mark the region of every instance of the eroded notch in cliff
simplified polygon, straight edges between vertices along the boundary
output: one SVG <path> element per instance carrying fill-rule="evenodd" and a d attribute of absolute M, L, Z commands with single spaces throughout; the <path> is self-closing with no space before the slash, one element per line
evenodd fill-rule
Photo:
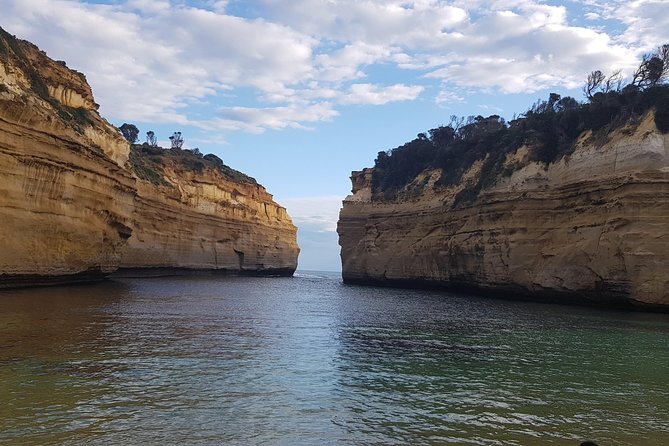
<path fill-rule="evenodd" d="M 243 268 L 244 263 L 244 259 L 245 255 L 244 252 L 238 250 L 233 248 L 234 252 L 237 254 L 239 265 L 239 269 L 242 270 Z"/>
<path fill-rule="evenodd" d="M 132 235 L 132 228 L 116 220 L 111 220 L 110 224 L 117 232 L 119 236 L 122 240 L 128 240 Z"/>
<path fill-rule="evenodd" d="M 116 231 L 120 239 L 124 241 L 129 239 L 132 235 L 133 229 L 122 221 L 122 218 L 107 210 L 103 210 L 98 212 L 98 214 L 110 227 Z"/>

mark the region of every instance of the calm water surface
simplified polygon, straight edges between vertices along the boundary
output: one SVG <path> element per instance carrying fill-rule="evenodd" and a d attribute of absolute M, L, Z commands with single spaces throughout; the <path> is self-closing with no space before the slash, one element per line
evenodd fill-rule
<path fill-rule="evenodd" d="M 319 444 L 398 445 L 402 444 L 525 445 L 577 445 L 586 438 L 604 445 L 669 445 L 669 316 L 492 300 L 433 292 L 344 286 L 337 275 L 313 273 L 290 278 L 175 278 L 113 281 L 97 285 L 0 292 L 0 444 L 23 445 L 304 445 Z"/>

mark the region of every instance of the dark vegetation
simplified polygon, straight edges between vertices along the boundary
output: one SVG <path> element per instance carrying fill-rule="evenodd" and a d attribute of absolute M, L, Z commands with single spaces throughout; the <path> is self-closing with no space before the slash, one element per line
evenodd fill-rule
<path fill-rule="evenodd" d="M 200 173 L 208 169 L 220 172 L 226 178 L 235 182 L 244 183 L 258 184 L 255 179 L 229 167 L 217 156 L 213 154 L 202 154 L 198 148 L 188 149 L 182 149 L 185 141 L 180 131 L 175 132 L 169 138 L 171 147 L 168 149 L 159 147 L 156 134 L 151 130 L 146 132 L 146 141 L 142 144 L 135 144 L 140 131 L 132 124 L 125 123 L 118 128 L 121 133 L 131 144 L 131 149 L 129 161 L 135 173 L 140 178 L 158 185 L 171 186 L 164 178 L 164 166 L 168 163 L 175 165 L 192 172 Z"/>
<path fill-rule="evenodd" d="M 152 147 L 157 147 L 157 138 L 154 132 L 152 131 L 147 131 L 146 136 L 146 144 Z"/>
<path fill-rule="evenodd" d="M 463 118 L 451 116 L 450 123 L 417 135 L 416 139 L 386 152 L 379 152 L 375 162 L 372 185 L 375 198 L 389 200 L 395 198 L 426 169 L 440 169 L 442 174 L 435 187 L 445 187 L 460 183 L 463 174 L 477 161 L 483 160 L 480 174 L 474 184 L 469 184 L 456 198 L 456 205 L 476 198 L 481 190 L 490 185 L 501 175 L 510 175 L 515 167 L 504 165 L 507 154 L 514 152 L 524 144 L 530 148 L 529 159 L 548 165 L 571 153 L 578 138 L 585 131 L 592 131 L 593 143 L 604 144 L 611 131 L 637 121 L 647 111 L 655 109 L 655 124 L 662 133 L 669 133 L 669 85 L 662 84 L 669 71 L 669 45 L 664 45 L 655 52 L 645 56 L 629 84 L 624 86 L 619 72 L 607 77 L 599 71 L 591 72 L 583 90 L 588 101 L 581 103 L 571 97 L 565 97 L 552 93 L 547 100 L 538 101 L 524 114 L 508 123 L 498 115 Z"/>
<path fill-rule="evenodd" d="M 131 149 L 129 161 L 134 171 L 139 178 L 157 185 L 171 186 L 164 178 L 164 168 L 166 164 L 181 166 L 185 170 L 200 173 L 208 169 L 218 171 L 226 178 L 235 182 L 257 184 L 255 179 L 235 170 L 224 164 L 220 158 L 212 154 L 202 155 L 198 149 L 188 149 L 182 150 L 174 148 L 166 149 L 145 143 L 131 145 Z"/>
<path fill-rule="evenodd" d="M 124 138 L 131 144 L 137 143 L 139 133 L 139 129 L 133 124 L 123 123 L 119 128 L 120 131 Z"/>
<path fill-rule="evenodd" d="M 133 145 L 132 144 L 129 157 L 129 162 L 134 172 L 140 179 L 151 182 L 156 185 L 165 186 L 171 186 L 163 177 L 163 160 L 162 153 L 151 154 L 148 149 L 155 149 L 149 146 Z M 164 151 L 159 148 L 155 150 Z"/>
<path fill-rule="evenodd" d="M 171 143 L 171 148 L 174 149 L 180 149 L 183 147 L 184 141 L 181 132 L 174 132 L 172 136 L 168 137 Z"/>

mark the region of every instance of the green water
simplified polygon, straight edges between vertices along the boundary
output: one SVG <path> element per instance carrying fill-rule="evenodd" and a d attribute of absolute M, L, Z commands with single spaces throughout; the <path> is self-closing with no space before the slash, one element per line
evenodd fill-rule
<path fill-rule="evenodd" d="M 577 445 L 588 438 L 604 445 L 669 445 L 669 316 L 494 300 L 432 292 L 344 286 L 335 274 L 306 274 L 293 278 L 181 278 L 116 281 L 96 285 L 0 292 L 0 445 L 117 445 L 320 444 Z"/>

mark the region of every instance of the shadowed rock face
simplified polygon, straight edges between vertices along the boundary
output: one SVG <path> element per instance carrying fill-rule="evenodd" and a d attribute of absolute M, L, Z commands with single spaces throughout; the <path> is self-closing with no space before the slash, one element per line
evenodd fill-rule
<path fill-rule="evenodd" d="M 440 172 L 425 172 L 415 182 L 428 185 L 418 194 L 405 193 L 406 198 L 390 201 L 374 198 L 371 192 L 371 169 L 352 173 L 353 194 L 345 199 L 338 224 L 344 280 L 350 283 L 413 286 L 437 286 L 482 291 L 486 294 L 510 297 L 666 310 L 669 306 L 669 144 L 669 136 L 658 132 L 650 112 L 641 122 L 613 133 L 605 145 L 597 145 L 586 133 L 578 142 L 574 153 L 548 166 L 528 161 L 526 146 L 508 156 L 507 162 L 513 172 L 511 176 L 499 177 L 491 187 L 484 189 L 472 203 L 454 206 L 455 195 L 465 187 L 466 179 L 479 175 L 480 163 L 475 163 L 463 177 L 463 183 L 449 188 L 431 188 Z"/>
<path fill-rule="evenodd" d="M 92 92 L 83 75 L 67 68 L 64 63 L 54 61 L 29 42 L 18 40 L 0 28 L 0 253 L 0 287 L 60 283 L 99 279 L 123 266 L 137 268 L 160 267 L 293 274 L 297 261 L 296 230 L 286 213 L 261 186 L 241 175 L 232 178 L 219 169 L 207 168 L 194 171 L 174 160 L 167 159 L 158 185 L 143 178 L 130 161 L 130 147 L 115 128 L 98 115 Z"/>

